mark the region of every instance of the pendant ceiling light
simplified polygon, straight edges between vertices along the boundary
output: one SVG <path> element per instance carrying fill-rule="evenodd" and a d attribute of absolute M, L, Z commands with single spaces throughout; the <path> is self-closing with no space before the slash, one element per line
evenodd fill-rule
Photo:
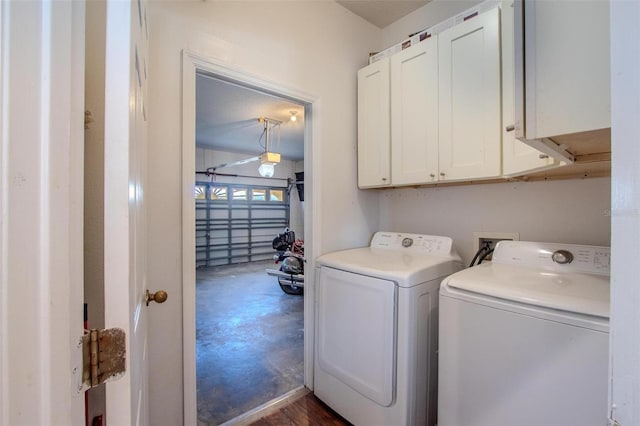
<path fill-rule="evenodd" d="M 264 123 L 265 145 L 265 152 L 259 156 L 260 164 L 258 171 L 261 177 L 273 177 L 275 170 L 275 165 L 280 162 L 280 153 L 270 151 L 271 133 L 275 127 L 277 127 L 278 133 L 278 143 L 279 141 L 280 121 L 264 118 L 260 118 L 259 121 Z"/>
<path fill-rule="evenodd" d="M 258 169 L 260 176 L 265 177 L 273 177 L 275 170 L 275 165 L 280 162 L 280 153 L 268 152 L 268 151 L 259 156 L 261 164 Z"/>
<path fill-rule="evenodd" d="M 277 144 L 279 147 L 280 127 L 282 121 L 261 117 L 257 120 L 264 125 L 263 131 L 260 137 L 260 141 L 263 134 L 265 138 L 264 152 L 259 156 L 228 163 L 224 163 L 217 166 L 208 168 L 207 171 L 214 173 L 217 169 L 244 164 L 256 161 L 260 161 L 260 165 L 258 168 L 258 173 L 263 177 L 273 177 L 275 171 L 275 167 L 280 161 L 280 153 L 273 151 L 272 140 L 272 133 L 275 128 L 277 131 Z"/>

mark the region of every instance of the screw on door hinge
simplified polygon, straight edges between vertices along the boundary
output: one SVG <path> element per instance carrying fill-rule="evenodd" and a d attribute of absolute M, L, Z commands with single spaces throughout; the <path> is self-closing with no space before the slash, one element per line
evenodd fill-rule
<path fill-rule="evenodd" d="M 82 338 L 83 354 L 83 372 L 82 383 L 87 386 L 94 387 L 99 385 L 110 379 L 118 378 L 125 372 L 126 364 L 126 333 L 121 329 L 114 328 L 101 330 L 92 329 L 85 333 Z"/>

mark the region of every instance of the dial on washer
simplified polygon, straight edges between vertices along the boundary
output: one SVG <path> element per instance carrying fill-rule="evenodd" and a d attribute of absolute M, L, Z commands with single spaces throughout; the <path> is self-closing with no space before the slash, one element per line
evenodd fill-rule
<path fill-rule="evenodd" d="M 558 250 L 552 253 L 552 259 L 555 263 L 562 264 L 567 264 L 572 262 L 574 257 L 573 256 L 573 255 L 570 251 L 566 250 Z"/>

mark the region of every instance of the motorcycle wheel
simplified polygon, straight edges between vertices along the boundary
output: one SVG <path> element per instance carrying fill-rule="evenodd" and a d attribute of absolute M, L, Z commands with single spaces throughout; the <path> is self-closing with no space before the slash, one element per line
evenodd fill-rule
<path fill-rule="evenodd" d="M 278 282 L 283 292 L 287 294 L 294 295 L 303 295 L 304 291 L 304 287 L 301 287 L 290 284 L 286 278 L 278 277 Z"/>

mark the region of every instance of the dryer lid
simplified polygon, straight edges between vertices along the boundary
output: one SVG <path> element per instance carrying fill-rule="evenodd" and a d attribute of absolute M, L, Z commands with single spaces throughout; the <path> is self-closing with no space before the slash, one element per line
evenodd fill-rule
<path fill-rule="evenodd" d="M 520 303 L 599 317 L 609 318 L 610 285 L 608 276 L 574 272 L 568 273 L 529 267 L 516 266 L 509 264 L 484 263 L 478 266 L 466 269 L 450 276 L 444 282 L 447 286 L 457 289 Z"/>
<path fill-rule="evenodd" d="M 453 248 L 451 238 L 415 234 L 379 232 L 374 235 L 370 247 L 359 248 L 334 252 L 320 256 L 317 260 L 318 267 L 330 267 L 344 271 L 393 281 L 402 287 L 409 287 L 447 276 L 461 269 L 462 265 L 460 258 Z"/>

